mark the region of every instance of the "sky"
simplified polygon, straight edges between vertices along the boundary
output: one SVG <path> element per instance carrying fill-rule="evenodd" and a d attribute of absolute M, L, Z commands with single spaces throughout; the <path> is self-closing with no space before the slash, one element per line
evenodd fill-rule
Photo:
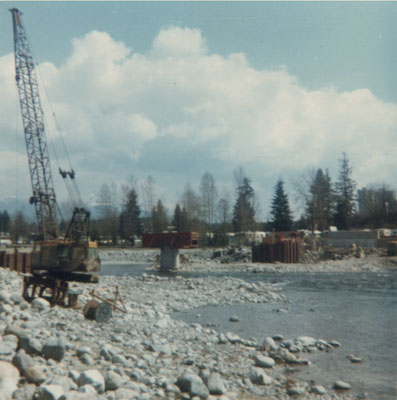
<path fill-rule="evenodd" d="M 267 220 L 275 184 L 280 177 L 284 180 L 292 209 L 299 215 L 300 209 L 295 197 L 295 185 L 313 168 L 328 169 L 333 180 L 337 179 L 338 161 L 346 151 L 358 188 L 382 182 L 397 190 L 396 160 L 397 148 L 397 23 L 397 2 L 34 2 L 0 2 L 0 197 L 29 199 L 30 183 L 14 70 L 12 26 L 10 7 L 20 8 L 28 37 L 38 65 L 40 92 L 47 121 L 47 130 L 53 173 L 58 200 L 63 200 L 65 193 L 57 173 L 59 159 L 61 168 L 68 169 L 60 144 L 60 136 L 64 139 L 83 199 L 95 201 L 103 183 L 114 183 L 118 189 L 133 175 L 139 183 L 149 175 L 155 179 L 155 196 L 162 199 L 171 213 L 188 182 L 197 191 L 202 176 L 207 170 L 213 174 L 219 190 L 234 195 L 233 171 L 241 166 L 252 181 L 261 210 L 258 219 Z"/>

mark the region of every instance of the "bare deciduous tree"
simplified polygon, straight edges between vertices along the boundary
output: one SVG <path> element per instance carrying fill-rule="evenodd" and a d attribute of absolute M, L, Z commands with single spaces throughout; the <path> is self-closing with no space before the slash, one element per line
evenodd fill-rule
<path fill-rule="evenodd" d="M 393 225 L 394 219 L 397 214 L 397 199 L 394 191 L 389 188 L 386 184 L 375 185 L 375 184 L 368 187 L 358 190 L 358 198 L 359 214 L 364 224 L 368 225 L 374 228 L 384 227 L 387 225 Z"/>
<path fill-rule="evenodd" d="M 202 175 L 200 186 L 201 206 L 204 220 L 207 224 L 210 231 L 212 230 L 212 226 L 214 222 L 216 202 L 218 197 L 218 192 L 213 175 L 208 171 Z"/>
<path fill-rule="evenodd" d="M 154 186 L 155 184 L 155 180 L 152 176 L 148 175 L 146 179 L 141 183 L 141 187 L 142 199 L 143 210 L 145 214 L 145 218 L 144 227 L 146 231 L 153 232 L 153 214 L 152 212 L 155 206 L 154 200 L 155 196 Z"/>
<path fill-rule="evenodd" d="M 99 216 L 98 226 L 99 234 L 103 236 L 107 240 L 111 239 L 114 244 L 117 241 L 118 233 L 118 211 L 116 203 L 117 195 L 117 187 L 113 182 L 109 188 L 109 184 L 104 183 L 101 188 L 98 196 Z"/>
<path fill-rule="evenodd" d="M 14 243 L 18 243 L 19 240 L 26 237 L 29 233 L 29 224 L 21 211 L 17 211 L 13 217 L 11 221 L 11 225 L 10 229 L 11 237 Z"/>
<path fill-rule="evenodd" d="M 199 197 L 189 183 L 185 184 L 185 188 L 180 200 L 182 207 L 186 214 L 188 226 L 189 231 L 197 231 L 201 230 L 201 225 L 200 221 L 201 215 L 201 209 L 200 204 Z"/>

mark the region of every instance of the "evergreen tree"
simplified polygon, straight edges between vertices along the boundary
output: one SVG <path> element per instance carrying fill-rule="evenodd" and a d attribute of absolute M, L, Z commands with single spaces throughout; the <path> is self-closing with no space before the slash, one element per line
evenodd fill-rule
<path fill-rule="evenodd" d="M 271 209 L 272 220 L 271 221 L 272 227 L 277 231 L 290 231 L 292 228 L 293 222 L 288 200 L 288 197 L 284 190 L 284 183 L 282 179 L 279 179 L 274 189 L 274 195 L 272 200 Z"/>
<path fill-rule="evenodd" d="M 98 198 L 98 203 L 99 221 L 98 227 L 100 236 L 107 240 L 111 239 L 114 245 L 117 241 L 119 230 L 119 219 L 118 210 L 116 206 L 116 199 L 117 187 L 113 182 L 110 186 L 106 183 L 101 186 Z"/>
<path fill-rule="evenodd" d="M 172 224 L 175 228 L 175 230 L 179 232 L 183 232 L 188 230 L 188 217 L 186 212 L 185 209 L 180 207 L 179 203 L 178 203 L 175 208 L 173 217 Z"/>
<path fill-rule="evenodd" d="M 235 232 L 241 232 L 250 231 L 255 229 L 255 210 L 253 205 L 254 201 L 254 190 L 251 185 L 251 181 L 248 177 L 244 176 L 238 181 L 237 194 L 237 199 L 233 211 L 233 216 L 232 220 L 233 228 Z"/>
<path fill-rule="evenodd" d="M 135 189 L 131 189 L 127 194 L 122 210 L 120 217 L 120 235 L 123 239 L 131 241 L 132 245 L 134 242 L 134 236 L 140 236 L 143 232 L 143 228 L 142 221 L 140 216 L 141 212 L 140 207 L 138 201 L 138 197 Z"/>
<path fill-rule="evenodd" d="M 324 174 L 321 168 L 319 168 L 310 187 L 309 198 L 306 205 L 307 216 L 311 226 L 312 231 L 319 229 L 320 230 L 324 230 L 328 228 L 332 221 L 333 195 L 331 180 L 328 174 L 328 171 Z"/>
<path fill-rule="evenodd" d="M 356 184 L 352 177 L 352 169 L 350 166 L 346 153 L 343 153 L 342 157 L 339 161 L 339 168 L 338 179 L 335 185 L 336 207 L 334 218 L 335 223 L 338 228 L 343 230 L 350 228 L 355 211 L 355 196 L 354 196 Z"/>
<path fill-rule="evenodd" d="M 10 228 L 10 217 L 7 211 L 5 210 L 1 213 L 0 214 L 0 231 L 1 233 L 5 233 L 9 232 Z"/>
<path fill-rule="evenodd" d="M 153 208 L 152 213 L 153 231 L 157 233 L 160 233 L 166 230 L 168 226 L 168 218 L 165 207 L 164 206 L 161 200 L 159 199 L 157 203 L 156 207 Z"/>

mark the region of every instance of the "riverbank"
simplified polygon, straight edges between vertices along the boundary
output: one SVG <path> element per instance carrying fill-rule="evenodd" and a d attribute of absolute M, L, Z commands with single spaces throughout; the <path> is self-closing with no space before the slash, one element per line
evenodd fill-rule
<path fill-rule="evenodd" d="M 204 272 L 219 271 L 223 272 L 232 271 L 265 272 L 348 272 L 376 272 L 388 269 L 397 269 L 397 257 L 388 257 L 374 253 L 366 257 L 358 258 L 353 256 L 338 260 L 327 260 L 316 262 L 291 264 L 275 263 L 271 264 L 267 263 L 251 263 L 251 256 L 249 248 L 242 248 L 234 257 L 230 257 L 231 262 L 223 262 L 223 259 L 219 256 L 224 250 L 198 249 L 188 249 L 180 250 L 180 254 L 189 262 L 179 264 L 181 265 L 179 271 L 191 271 Z M 102 262 L 115 264 L 120 263 L 146 263 L 152 265 L 153 269 L 157 268 L 156 258 L 160 255 L 160 249 L 149 249 L 129 250 L 117 249 L 113 250 L 101 249 L 100 254 Z"/>
<path fill-rule="evenodd" d="M 43 399 L 186 399 L 193 398 L 224 399 L 286 399 L 296 395 L 306 399 L 347 399 L 358 397 L 348 387 L 348 376 L 340 377 L 347 382 L 334 382 L 327 387 L 319 385 L 309 379 L 301 380 L 295 377 L 293 371 L 308 368 L 310 353 L 317 352 L 325 357 L 331 352 L 338 351 L 338 338 L 328 341 L 310 337 L 294 337 L 294 332 L 282 338 L 277 332 L 260 340 L 245 339 L 232 332 L 218 332 L 212 327 L 172 319 L 170 313 L 177 311 L 191 311 L 198 307 L 236 304 L 286 302 L 279 286 L 263 282 L 250 283 L 227 275 L 190 278 L 172 274 L 165 276 L 147 273 L 140 276 L 102 277 L 97 285 L 78 285 L 83 291 L 78 302 L 83 306 L 91 299 L 90 290 L 94 289 L 104 297 L 111 298 L 117 285 L 122 295 L 127 313 L 115 312 L 109 322 L 100 324 L 85 319 L 81 310 L 53 308 L 42 298 L 28 305 L 21 297 L 22 278 L 13 271 L 0 269 L 0 356 L 3 362 L 0 368 L 0 393 L 9 398 L 15 389 L 13 398 L 20 400 Z M 189 258 L 189 264 L 181 265 L 184 270 L 219 271 L 224 272 L 239 269 L 256 273 L 258 268 L 267 268 L 275 272 L 286 271 L 291 265 L 221 264 L 212 259 L 208 251 L 183 251 Z M 124 251 L 102 251 L 104 262 L 142 262 L 153 263 L 158 251 Z M 381 264 L 359 259 L 348 263 L 347 270 L 353 271 L 357 268 L 381 268 Z M 336 262 L 331 264 L 331 268 L 343 268 Z M 230 315 L 230 321 L 236 320 L 236 316 Z"/>

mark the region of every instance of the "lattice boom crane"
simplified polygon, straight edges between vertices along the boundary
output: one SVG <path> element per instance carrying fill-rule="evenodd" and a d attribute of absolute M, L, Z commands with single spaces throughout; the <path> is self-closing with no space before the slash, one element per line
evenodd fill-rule
<path fill-rule="evenodd" d="M 31 53 L 21 18 L 21 14 L 18 9 L 14 8 L 10 10 L 12 14 L 14 38 L 14 47 L 16 74 L 16 80 L 20 102 L 31 180 L 33 194 L 30 199 L 30 203 L 34 205 L 38 224 L 39 238 L 42 240 L 58 239 L 57 218 L 57 206 L 51 171 L 50 163 L 45 132 L 44 117 L 40 100 L 38 82 L 35 70 L 34 60 Z"/>
<path fill-rule="evenodd" d="M 53 289 L 51 301 L 55 303 L 63 304 L 68 288 L 67 281 L 79 281 L 84 282 L 97 281 L 98 277 L 91 273 L 100 270 L 100 263 L 97 253 L 97 243 L 89 241 L 89 212 L 84 208 L 74 179 L 75 175 L 74 171 L 59 170 L 67 185 L 70 196 L 75 206 L 71 220 L 64 237 L 59 237 L 57 218 L 57 205 L 45 132 L 44 116 L 39 95 L 39 88 L 35 68 L 35 64 L 26 35 L 21 16 L 21 12 L 15 8 L 11 8 L 13 25 L 16 77 L 24 130 L 32 188 L 30 203 L 34 205 L 38 224 L 38 239 L 32 253 L 32 277 L 25 277 L 23 295 L 28 300 L 33 298 L 37 286 Z M 30 286 L 33 287 L 31 296 L 27 293 Z"/>

